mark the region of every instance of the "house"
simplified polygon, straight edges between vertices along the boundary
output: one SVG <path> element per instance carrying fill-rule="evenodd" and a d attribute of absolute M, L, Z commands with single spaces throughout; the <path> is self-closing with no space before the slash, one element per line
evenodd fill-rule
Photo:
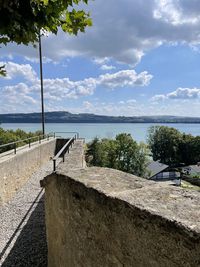
<path fill-rule="evenodd" d="M 193 165 L 187 166 L 182 168 L 184 174 L 195 176 L 194 175 L 200 176 L 200 164 L 198 161 L 197 165 Z"/>
<path fill-rule="evenodd" d="M 149 172 L 149 179 L 154 180 L 173 180 L 180 179 L 180 172 L 178 172 L 174 170 L 170 169 L 170 167 L 168 165 L 161 163 L 158 161 L 151 161 L 147 167 L 147 171 Z"/>

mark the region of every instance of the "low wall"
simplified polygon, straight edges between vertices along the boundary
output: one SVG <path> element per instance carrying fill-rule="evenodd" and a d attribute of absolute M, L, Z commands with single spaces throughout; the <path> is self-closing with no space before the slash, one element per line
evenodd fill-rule
<path fill-rule="evenodd" d="M 20 148 L 16 155 L 6 155 L 0 158 L 0 205 L 9 200 L 15 193 L 28 179 L 32 174 L 35 171 L 43 164 L 47 162 L 54 154 L 56 140 L 54 139 L 49 141 L 43 140 L 41 144 L 36 144 L 29 148 L 27 146 L 24 148 Z"/>
<path fill-rule="evenodd" d="M 64 165 L 56 172 L 46 177 L 41 183 L 45 190 L 45 206 L 48 248 L 48 267 L 77 267 L 81 266 L 100 267 L 110 266 L 159 267 L 178 267 L 200 266 L 200 196 L 198 192 L 185 190 L 165 183 L 157 183 L 115 170 L 95 167 L 66 170 Z"/>

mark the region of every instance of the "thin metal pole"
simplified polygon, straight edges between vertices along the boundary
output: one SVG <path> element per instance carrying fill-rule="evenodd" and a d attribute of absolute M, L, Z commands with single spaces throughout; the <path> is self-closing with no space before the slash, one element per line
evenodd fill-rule
<path fill-rule="evenodd" d="M 56 169 L 56 161 L 57 160 L 53 159 L 53 171 L 57 170 Z"/>
<path fill-rule="evenodd" d="M 44 103 L 43 88 L 43 76 L 42 61 L 42 56 L 41 41 L 41 36 L 39 32 L 39 49 L 40 65 L 40 73 L 41 89 L 41 101 L 42 117 L 42 133 L 44 136 L 45 132 L 45 123 L 44 108 Z"/>

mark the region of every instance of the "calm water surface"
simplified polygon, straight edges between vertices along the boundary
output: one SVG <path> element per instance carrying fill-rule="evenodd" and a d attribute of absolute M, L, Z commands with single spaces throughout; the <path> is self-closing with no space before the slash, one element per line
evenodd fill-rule
<path fill-rule="evenodd" d="M 100 138 L 106 137 L 109 138 L 114 138 L 117 134 L 122 133 L 130 133 L 137 142 L 143 141 L 146 142 L 147 133 L 150 126 L 155 125 L 165 125 L 170 127 L 174 127 L 182 132 L 189 133 L 195 136 L 200 134 L 200 124 L 189 124 L 175 123 L 171 124 L 141 123 L 114 123 L 110 124 L 104 123 L 46 123 L 46 133 L 53 132 L 62 132 L 75 131 L 79 132 L 80 136 L 85 138 L 87 142 L 91 140 L 96 136 Z M 25 131 L 32 131 L 41 130 L 41 124 L 37 123 L 4 123 L 0 125 L 3 129 L 11 129 L 15 130 L 19 128 Z M 64 134 L 60 134 L 60 135 L 64 137 Z"/>

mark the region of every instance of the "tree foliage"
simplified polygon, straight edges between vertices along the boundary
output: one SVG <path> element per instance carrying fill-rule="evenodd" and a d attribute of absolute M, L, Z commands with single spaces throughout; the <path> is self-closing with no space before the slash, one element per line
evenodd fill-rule
<path fill-rule="evenodd" d="M 0 145 L 6 144 L 17 141 L 29 138 L 31 138 L 30 141 L 32 142 L 38 140 L 33 137 L 35 137 L 41 135 L 42 133 L 41 131 L 31 132 L 28 133 L 20 129 L 15 130 L 17 131 L 11 130 L 5 130 L 2 128 L 0 128 Z M 14 148 L 14 147 L 15 146 L 12 145 L 8 146 L 0 148 L 0 153 L 1 153 Z M 21 146 L 27 144 L 28 142 L 29 141 L 23 141 L 25 142 L 20 142 L 16 145 L 18 146 Z"/>
<path fill-rule="evenodd" d="M 2 0 L 0 3 L 0 18 L 1 16 L 0 25 L 0 43 L 6 44 L 9 42 L 15 42 L 18 44 L 27 44 L 31 42 L 33 43 L 38 41 L 38 35 L 41 29 L 45 30 L 52 33 L 57 34 L 59 27 L 64 31 L 68 33 L 76 35 L 79 31 L 83 32 L 86 26 L 91 25 L 91 20 L 88 13 L 82 10 L 77 10 L 73 7 L 81 2 L 87 4 L 89 0 Z"/>
<path fill-rule="evenodd" d="M 149 128 L 148 137 L 148 144 L 152 154 L 154 160 L 157 161 L 157 160 L 165 164 L 171 165 L 177 165 L 181 163 L 188 165 L 192 164 L 196 164 L 200 159 L 200 136 L 195 137 L 189 134 L 183 134 L 176 129 L 164 126 L 153 126 Z"/>
<path fill-rule="evenodd" d="M 150 147 L 152 153 L 153 159 L 155 161 L 159 160 L 163 163 L 168 164 L 176 163 L 180 161 L 178 150 L 178 147 L 181 140 L 181 135 L 179 131 L 173 128 L 168 127 L 164 126 L 153 126 L 149 128 L 148 137 L 148 143 Z"/>
<path fill-rule="evenodd" d="M 14 42 L 18 44 L 23 44 L 28 45 L 29 43 L 33 43 L 38 42 L 38 39 L 41 29 L 45 31 L 56 34 L 61 27 L 63 31 L 68 33 L 77 35 L 78 32 L 84 32 L 86 26 L 91 26 L 92 22 L 89 14 L 83 10 L 78 9 L 78 5 L 82 3 L 88 4 L 88 0 L 0 0 L 0 44 L 6 45 L 7 43 Z M 2 66 L 0 70 L 0 75 L 5 74 Z"/>
<path fill-rule="evenodd" d="M 87 161 L 90 165 L 97 166 L 113 168 L 140 176 L 145 177 L 146 175 L 146 170 L 147 156 L 148 152 L 145 144 L 137 144 L 137 142 L 133 140 L 130 134 L 124 133 L 117 135 L 115 139 L 101 139 L 95 138 L 92 142 L 88 144 L 88 148 L 86 156 Z"/>
<path fill-rule="evenodd" d="M 6 77 L 4 76 L 6 76 L 5 65 L 1 66 L 0 67 L 0 76 Z"/>

